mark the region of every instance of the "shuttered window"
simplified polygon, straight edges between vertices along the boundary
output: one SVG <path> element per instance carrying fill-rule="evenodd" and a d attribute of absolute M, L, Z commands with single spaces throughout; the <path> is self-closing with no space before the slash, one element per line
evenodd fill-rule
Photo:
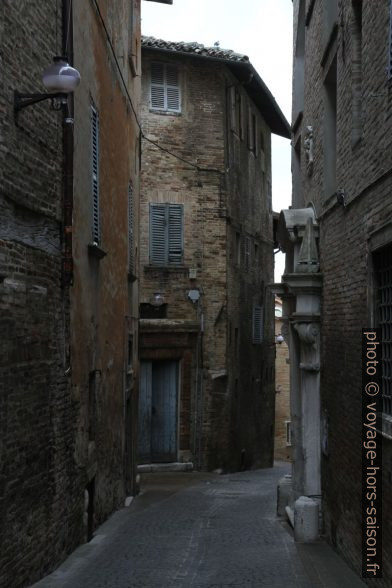
<path fill-rule="evenodd" d="M 130 180 L 128 187 L 128 273 L 135 274 L 134 259 L 134 207 L 133 186 Z"/>
<path fill-rule="evenodd" d="M 180 98 L 179 75 L 177 66 L 169 64 L 165 64 L 160 62 L 156 62 L 151 64 L 151 109 L 173 112 L 180 112 Z"/>
<path fill-rule="evenodd" d="M 150 204 L 150 263 L 154 265 L 177 265 L 182 263 L 183 259 L 183 205 L 177 204 Z"/>
<path fill-rule="evenodd" d="M 264 331 L 263 318 L 263 307 L 256 305 L 253 308 L 253 334 L 252 339 L 254 344 L 261 344 L 263 340 Z"/>
<path fill-rule="evenodd" d="M 99 182 L 99 114 L 95 107 L 91 104 L 91 165 L 92 187 L 92 234 L 94 243 L 99 244 L 100 242 L 100 205 Z"/>

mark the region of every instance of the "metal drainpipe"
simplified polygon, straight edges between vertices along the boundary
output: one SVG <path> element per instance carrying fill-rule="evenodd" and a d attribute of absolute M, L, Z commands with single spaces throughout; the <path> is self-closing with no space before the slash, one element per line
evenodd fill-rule
<path fill-rule="evenodd" d="M 72 92 L 67 97 L 67 102 L 63 107 L 63 232 L 62 237 L 63 245 L 62 268 L 62 285 L 66 288 L 72 285 L 73 275 L 72 236 L 73 194 L 73 178 L 74 174 L 73 165 L 74 148 L 73 127 L 74 101 Z M 73 29 L 72 6 L 72 0 L 63 0 L 62 7 L 62 54 L 68 58 L 68 62 L 73 65 Z"/>

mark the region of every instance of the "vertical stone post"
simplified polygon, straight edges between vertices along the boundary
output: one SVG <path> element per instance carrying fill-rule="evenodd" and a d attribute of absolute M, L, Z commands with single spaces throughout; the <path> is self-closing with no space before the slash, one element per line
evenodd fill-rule
<path fill-rule="evenodd" d="M 286 334 L 288 338 L 290 358 L 290 384 L 293 444 L 293 484 L 292 501 L 301 496 L 321 498 L 321 474 L 320 470 L 321 452 L 320 397 L 320 303 L 322 284 L 322 274 L 320 273 L 316 240 L 319 234 L 313 207 L 304 209 L 285 210 L 281 213 L 278 230 L 278 238 L 281 249 L 287 254 L 288 263 L 280 285 L 275 285 L 274 289 L 284 300 L 284 315 L 287 321 Z"/>

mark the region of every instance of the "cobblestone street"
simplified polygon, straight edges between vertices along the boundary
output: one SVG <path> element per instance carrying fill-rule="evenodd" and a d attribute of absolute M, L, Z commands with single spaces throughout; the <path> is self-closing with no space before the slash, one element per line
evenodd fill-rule
<path fill-rule="evenodd" d="M 288 466 L 280 464 L 276 468 L 222 476 L 196 473 L 173 473 L 144 475 L 142 482 L 142 493 L 130 506 L 118 512 L 96 532 L 93 540 L 80 548 L 54 573 L 34 586 L 40 587 L 91 588 L 115 587 L 128 588 L 238 588 L 285 587 L 296 588 L 339 587 L 355 588 L 364 585 L 345 565 L 326 544 L 296 545 L 287 524 L 278 520 L 275 514 L 276 485 L 280 477 L 288 472 Z"/>

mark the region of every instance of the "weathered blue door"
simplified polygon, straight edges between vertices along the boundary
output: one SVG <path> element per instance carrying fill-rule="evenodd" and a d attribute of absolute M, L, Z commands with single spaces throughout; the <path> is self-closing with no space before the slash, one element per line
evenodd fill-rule
<path fill-rule="evenodd" d="M 176 461 L 177 457 L 177 415 L 178 393 L 178 361 L 142 361 L 141 366 L 139 410 L 139 463 Z"/>

